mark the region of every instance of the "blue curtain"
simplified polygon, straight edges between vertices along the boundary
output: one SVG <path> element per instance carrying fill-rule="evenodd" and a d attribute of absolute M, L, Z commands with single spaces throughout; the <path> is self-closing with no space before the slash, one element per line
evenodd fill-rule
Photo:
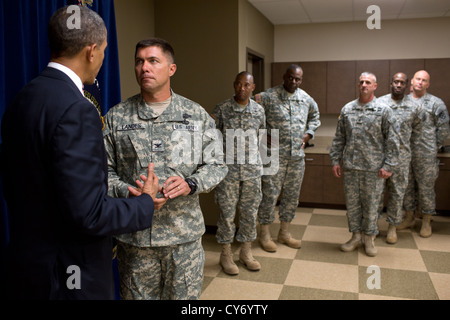
<path fill-rule="evenodd" d="M 6 108 L 22 87 L 38 75 L 47 66 L 50 56 L 47 34 L 47 26 L 51 16 L 60 7 L 71 4 L 80 4 L 78 0 L 0 0 L 0 118 L 2 117 Z M 108 47 L 105 53 L 103 65 L 97 77 L 98 86 L 85 86 L 85 92 L 97 105 L 103 115 L 107 112 L 109 108 L 121 101 L 120 92 L 120 78 L 116 28 L 115 19 L 114 0 L 93 0 L 89 8 L 97 12 L 104 19 L 108 32 Z M 0 178 L 0 226 L 1 274 L 3 275 L 5 249 L 9 240 L 7 207 L 3 195 L 2 189 L 8 186 L 2 186 Z M 118 279 L 116 265 L 114 261 L 115 281 L 117 285 Z M 1 151 L 1 136 L 0 138 L 0 153 Z"/>

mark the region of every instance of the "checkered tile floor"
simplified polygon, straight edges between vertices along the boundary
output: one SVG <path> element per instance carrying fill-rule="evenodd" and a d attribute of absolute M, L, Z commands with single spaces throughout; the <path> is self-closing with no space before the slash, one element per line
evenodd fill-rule
<path fill-rule="evenodd" d="M 324 209 L 298 208 L 296 217 L 291 225 L 291 234 L 296 238 L 302 240 L 302 248 L 297 251 L 279 243 L 277 252 L 271 253 L 262 250 L 257 240 L 253 242 L 253 255 L 262 265 L 260 272 L 251 272 L 238 262 L 239 247 L 237 243 L 233 243 L 234 257 L 241 272 L 236 276 L 229 276 L 222 271 L 219 262 L 221 246 L 215 242 L 215 234 L 204 234 L 203 241 L 206 256 L 203 291 L 200 300 L 289 300 L 318 299 L 323 300 L 334 299 L 355 300 L 396 299 L 449 300 L 450 296 L 450 216 L 435 216 L 432 223 L 433 235 L 429 238 L 421 238 L 418 234 L 421 223 L 421 219 L 416 219 L 416 228 L 398 231 L 398 242 L 393 245 L 387 244 L 385 240 L 388 225 L 383 217 L 379 222 L 380 233 L 375 242 L 379 254 L 375 257 L 367 257 L 363 248 L 347 253 L 341 252 L 338 246 L 351 238 L 347 225 L 346 211 Z M 271 225 L 272 238 L 276 239 L 279 228 L 279 221 Z"/>

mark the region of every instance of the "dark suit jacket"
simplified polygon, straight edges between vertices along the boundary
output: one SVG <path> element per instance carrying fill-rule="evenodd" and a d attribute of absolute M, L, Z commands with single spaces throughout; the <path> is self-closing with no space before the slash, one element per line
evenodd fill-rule
<path fill-rule="evenodd" d="M 40 75 L 24 87 L 5 113 L 2 122 L 2 160 L 1 165 L 4 191 L 10 215 L 10 239 L 7 262 L 7 296 L 11 298 L 40 299 L 113 299 L 112 251 L 112 235 L 137 231 L 151 226 L 154 208 L 153 200 L 147 195 L 129 199 L 115 199 L 107 196 L 107 163 L 102 134 L 102 124 L 97 110 L 80 92 L 68 76 L 56 69 L 46 68 Z M 75 288 L 79 282 L 80 288 Z"/>

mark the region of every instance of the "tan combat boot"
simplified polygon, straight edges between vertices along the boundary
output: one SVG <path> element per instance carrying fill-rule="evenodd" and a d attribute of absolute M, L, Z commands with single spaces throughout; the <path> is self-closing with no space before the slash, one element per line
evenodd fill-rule
<path fill-rule="evenodd" d="M 275 243 L 271 238 L 269 227 L 271 225 L 265 225 L 261 224 L 260 227 L 260 232 L 259 241 L 261 245 L 261 246 L 265 251 L 272 252 L 276 252 L 277 248 L 277 247 Z"/>
<path fill-rule="evenodd" d="M 429 214 L 423 214 L 422 223 L 421 229 L 419 235 L 422 237 L 427 238 L 431 236 L 432 235 L 431 220 L 431 215 Z"/>
<path fill-rule="evenodd" d="M 387 233 L 386 242 L 390 244 L 395 244 L 397 241 L 398 240 L 396 230 L 396 226 L 389 224 L 388 230 Z"/>
<path fill-rule="evenodd" d="M 414 211 L 406 211 L 405 215 L 401 224 L 396 227 L 397 230 L 401 230 L 409 228 L 413 228 L 415 224 L 415 220 Z"/>
<path fill-rule="evenodd" d="M 365 249 L 366 255 L 373 257 L 377 255 L 377 250 L 374 244 L 375 235 L 370 235 L 364 234 L 363 237 L 363 242 L 365 246 Z"/>
<path fill-rule="evenodd" d="M 361 232 L 353 232 L 352 238 L 348 241 L 340 246 L 341 251 L 348 252 L 350 252 L 354 250 L 360 246 L 362 244 L 361 239 Z"/>
<path fill-rule="evenodd" d="M 258 271 L 262 268 L 261 267 L 260 263 L 255 259 L 254 258 L 251 251 L 251 242 L 246 242 L 241 244 L 241 248 L 239 257 L 239 261 L 246 266 L 248 270 L 254 271 Z"/>
<path fill-rule="evenodd" d="M 280 226 L 280 230 L 278 236 L 278 242 L 285 244 L 290 247 L 293 248 L 297 249 L 301 247 L 301 240 L 297 240 L 291 237 L 291 236 L 288 230 L 289 228 L 290 223 L 288 222 L 281 221 Z"/>
<path fill-rule="evenodd" d="M 239 270 L 237 266 L 234 262 L 233 259 L 233 255 L 231 249 L 231 244 L 224 244 L 222 248 L 222 252 L 220 258 L 220 265 L 222 266 L 223 270 L 226 274 L 232 275 L 236 275 L 239 274 Z"/>

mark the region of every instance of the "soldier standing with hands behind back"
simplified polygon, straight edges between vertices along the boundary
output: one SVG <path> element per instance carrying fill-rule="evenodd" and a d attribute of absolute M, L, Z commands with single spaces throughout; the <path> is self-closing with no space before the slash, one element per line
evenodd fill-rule
<path fill-rule="evenodd" d="M 392 110 L 397 119 L 400 129 L 399 165 L 396 173 L 386 180 L 386 186 L 389 196 L 387 206 L 387 221 L 389 225 L 386 239 L 386 243 L 395 244 L 397 241 L 396 227 L 402 222 L 402 213 L 404 197 L 408 182 L 411 158 L 411 150 L 410 143 L 412 130 L 419 130 L 421 124 L 420 115 L 420 109 L 414 102 L 409 95 L 404 95 L 408 82 L 407 74 L 402 73 L 397 73 L 392 77 L 391 84 L 391 93 L 381 97 L 377 100 L 389 106 Z M 382 208 L 384 197 L 381 198 L 381 207 Z"/>

